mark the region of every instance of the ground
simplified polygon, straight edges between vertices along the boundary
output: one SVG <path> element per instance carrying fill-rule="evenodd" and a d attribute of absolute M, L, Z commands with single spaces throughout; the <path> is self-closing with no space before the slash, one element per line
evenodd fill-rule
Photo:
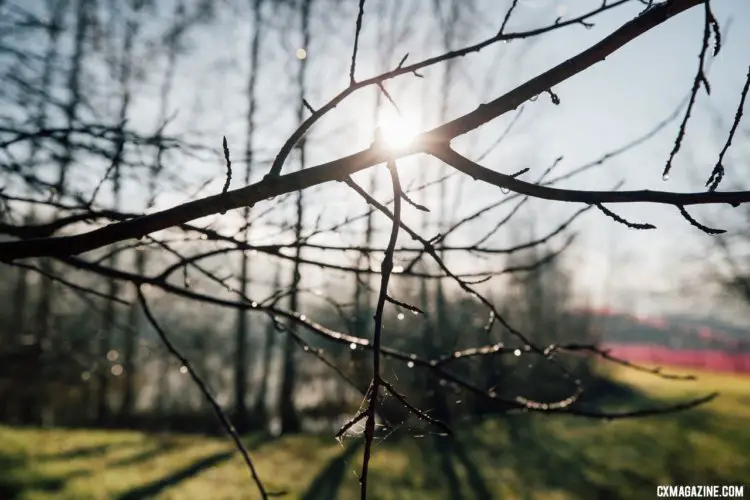
<path fill-rule="evenodd" d="M 471 499 L 516 498 L 522 499 L 655 498 L 658 484 L 742 484 L 750 498 L 750 378 L 701 373 L 697 382 L 666 381 L 644 373 L 616 371 L 614 377 L 637 389 L 643 401 L 665 400 L 718 390 L 721 397 L 704 407 L 675 415 L 607 422 L 565 417 L 514 416 L 513 434 L 504 421 L 495 420 L 459 427 L 459 440 L 429 434 L 393 436 L 376 446 L 372 467 L 370 499 Z M 204 499 L 221 500 L 258 498 L 244 463 L 227 439 L 156 435 L 128 432 L 17 429 L 0 426 L 0 500 L 82 499 Z M 355 471 L 359 469 L 361 449 L 357 438 L 339 444 L 330 436 L 297 436 L 274 439 L 251 435 L 246 439 L 259 472 L 270 490 L 287 490 L 286 499 L 358 499 Z"/>

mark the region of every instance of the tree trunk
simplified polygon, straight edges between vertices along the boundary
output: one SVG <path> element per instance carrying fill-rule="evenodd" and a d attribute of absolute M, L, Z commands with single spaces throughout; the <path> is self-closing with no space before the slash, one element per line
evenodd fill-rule
<path fill-rule="evenodd" d="M 294 433 L 301 431 L 301 422 L 294 401 L 294 395 L 297 375 L 294 357 L 295 349 L 295 343 L 291 335 L 285 335 L 283 350 L 283 365 L 280 400 L 280 409 L 281 429 L 282 433 Z M 304 119 L 305 108 L 304 104 L 305 92 L 307 85 L 307 58 L 302 58 L 299 64 L 299 69 L 297 77 L 298 93 L 297 123 L 301 123 Z M 292 288 L 289 302 L 291 311 L 297 311 L 299 307 L 299 299 L 298 288 L 301 280 L 299 260 L 301 256 L 301 246 L 296 247 L 292 279 Z M 301 17 L 302 45 L 305 50 L 309 50 L 310 40 L 310 12 L 313 0 L 302 0 Z M 296 201 L 296 212 L 295 241 L 301 241 L 304 219 L 303 192 L 298 190 Z M 298 145 L 300 158 L 300 169 L 304 169 L 306 161 L 306 140 L 303 136 Z M 290 323 L 289 328 L 294 329 L 294 325 Z"/>
<path fill-rule="evenodd" d="M 248 364 L 248 354 L 247 350 L 250 332 L 249 325 L 250 317 L 248 311 L 238 309 L 235 336 L 234 391 L 235 425 L 241 433 L 247 431 L 250 425 L 250 419 L 247 402 Z M 253 34 L 250 45 L 250 66 L 247 87 L 248 109 L 246 118 L 247 138 L 245 153 L 246 166 L 245 171 L 244 185 L 250 185 L 253 162 L 253 137 L 255 125 L 257 76 L 259 65 L 259 55 L 261 35 L 261 14 L 262 0 L 253 0 L 252 7 L 252 18 Z M 250 260 L 247 252 L 243 250 L 240 254 L 240 291 L 243 296 L 247 296 L 250 286 L 250 275 L 249 270 Z M 248 244 L 250 233 L 250 207 L 244 207 L 242 212 L 244 224 L 242 241 Z"/>
<path fill-rule="evenodd" d="M 122 172 L 122 164 L 124 152 L 125 140 L 123 127 L 128 117 L 131 98 L 131 77 L 133 70 L 133 44 L 139 28 L 138 22 L 134 20 L 126 21 L 125 35 L 123 41 L 122 59 L 118 69 L 120 89 L 120 105 L 118 114 L 119 132 L 111 167 L 112 175 L 112 184 L 113 206 L 114 210 L 119 210 L 121 206 Z M 103 330 L 99 340 L 99 353 L 100 365 L 97 395 L 97 421 L 99 425 L 107 425 L 111 417 L 109 404 L 110 392 L 110 378 L 108 357 L 113 345 L 113 338 L 115 334 L 117 314 L 115 300 L 109 299 L 106 305 L 103 321 Z M 111 278 L 108 282 L 108 294 L 113 298 L 120 295 L 120 282 Z M 119 265 L 119 253 L 114 253 L 108 260 L 108 266 L 114 269 Z"/>
<path fill-rule="evenodd" d="M 259 425 L 267 426 L 269 419 L 267 404 L 267 399 L 270 377 L 271 361 L 275 344 L 275 336 L 276 330 L 272 321 L 268 321 L 266 325 L 263 349 L 260 361 L 261 369 L 261 377 L 253 411 L 254 418 Z M 278 290 L 281 285 L 281 276 L 280 267 L 276 267 L 273 283 L 274 290 Z"/>

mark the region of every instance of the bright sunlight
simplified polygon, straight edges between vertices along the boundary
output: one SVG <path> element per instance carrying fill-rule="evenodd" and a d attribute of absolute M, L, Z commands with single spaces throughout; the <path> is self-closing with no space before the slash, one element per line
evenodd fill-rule
<path fill-rule="evenodd" d="M 384 145 L 392 149 L 398 149 L 406 147 L 412 144 L 417 135 L 421 132 L 418 121 L 406 114 L 401 114 L 392 108 L 388 107 L 381 110 L 377 124 L 380 130 L 380 137 Z"/>

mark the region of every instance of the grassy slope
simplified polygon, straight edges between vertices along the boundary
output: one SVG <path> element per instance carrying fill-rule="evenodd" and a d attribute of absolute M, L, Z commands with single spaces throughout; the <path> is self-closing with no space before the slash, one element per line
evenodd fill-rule
<path fill-rule="evenodd" d="M 705 407 L 676 415 L 637 420 L 605 422 L 557 417 L 514 416 L 513 432 L 498 420 L 463 430 L 457 443 L 437 436 L 391 438 L 377 445 L 371 479 L 371 499 L 460 498 L 483 499 L 496 498 L 653 498 L 656 484 L 745 484 L 747 494 L 750 478 L 750 379 L 701 373 L 699 382 L 672 382 L 631 371 L 615 374 L 619 379 L 645 390 L 648 395 L 669 399 L 712 390 L 722 391 L 720 398 Z M 176 436 L 150 436 L 134 432 L 31 430 L 0 427 L 0 499 L 38 500 L 47 499 L 245 499 L 258 497 L 242 461 L 227 440 Z M 359 469 L 360 451 L 355 440 L 341 446 L 329 437 L 297 436 L 273 441 L 250 437 L 248 442 L 261 476 L 271 490 L 287 489 L 290 493 L 286 498 L 321 499 L 349 499 L 357 497 L 358 482 L 352 471 Z"/>

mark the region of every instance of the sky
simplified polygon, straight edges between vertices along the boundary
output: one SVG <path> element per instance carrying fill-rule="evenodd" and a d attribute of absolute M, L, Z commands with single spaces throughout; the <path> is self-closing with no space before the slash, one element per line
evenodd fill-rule
<path fill-rule="evenodd" d="M 615 145 L 625 137 L 636 136 L 667 116 L 687 95 L 697 66 L 703 25 L 702 8 L 694 8 L 633 41 L 609 58 L 557 88 L 562 103 L 552 119 L 545 120 L 539 133 L 547 138 L 549 148 L 569 158 L 585 158 L 598 147 L 602 151 Z M 711 3 L 716 16 L 724 29 L 723 50 L 711 64 L 709 77 L 713 91 L 710 99 L 702 92 L 682 150 L 678 155 L 668 181 L 662 180 L 662 170 L 678 129 L 675 123 L 646 145 L 588 176 L 570 182 L 571 188 L 592 189 L 623 179 L 625 189 L 657 189 L 679 191 L 700 191 L 714 164 L 739 101 L 739 96 L 750 62 L 746 48 L 750 45 L 750 33 L 741 28 L 750 22 L 750 6 L 748 2 L 720 1 Z M 657 314 L 675 294 L 686 274 L 696 274 L 694 254 L 702 251 L 711 238 L 686 223 L 673 208 L 644 205 L 612 208 L 630 220 L 655 224 L 658 229 L 653 231 L 635 231 L 612 222 L 601 214 L 593 214 L 587 221 L 588 261 L 604 261 L 600 267 L 613 270 L 610 278 L 619 286 L 633 289 L 637 287 L 670 292 L 662 301 L 639 291 L 632 294 L 633 307 L 645 313 Z M 560 43 L 547 42 L 560 50 L 559 61 L 596 41 L 622 23 L 624 11 L 603 16 L 592 30 L 572 30 L 555 34 Z M 697 219 L 707 216 L 723 221 L 732 216 L 731 210 L 697 208 L 690 211 Z M 740 160 L 728 163 L 727 182 L 743 179 L 747 171 Z M 715 130 L 707 111 L 711 106 L 727 120 L 723 130 Z M 598 265 L 587 268 L 595 276 Z"/>
<path fill-rule="evenodd" d="M 703 12 L 700 6 L 680 15 L 626 45 L 604 61 L 554 88 L 562 103 L 555 107 L 546 96 L 525 104 L 522 116 L 505 143 L 486 158 L 483 165 L 509 172 L 531 166 L 530 178 L 536 177 L 559 156 L 565 157 L 557 172 L 561 174 L 641 136 L 672 113 L 689 92 L 697 66 L 703 26 Z M 710 237 L 691 226 L 671 207 L 642 205 L 610 207 L 631 221 L 653 223 L 658 230 L 636 232 L 598 213 L 589 213 L 575 227 L 581 234 L 572 259 L 580 289 L 594 306 L 607 305 L 649 315 L 678 312 L 714 313 L 720 304 L 706 300 L 704 289 L 683 290 L 687 277 L 705 272 L 695 260 L 711 244 Z M 731 0 L 716 0 L 711 4 L 723 30 L 723 49 L 710 64 L 711 97 L 701 93 L 681 152 L 677 156 L 669 181 L 662 180 L 662 171 L 682 116 L 644 145 L 560 186 L 578 189 L 603 189 L 624 180 L 623 189 L 658 189 L 678 191 L 700 191 L 714 163 L 739 100 L 739 95 L 750 60 L 746 48 L 750 46 L 750 33 L 740 27 L 750 25 L 750 3 Z M 635 3 L 598 16 L 592 29 L 576 26 L 551 32 L 530 44 L 521 41 L 497 45 L 458 61 L 456 84 L 451 94 L 448 118 L 458 116 L 598 42 L 640 11 L 642 5 Z M 311 133 L 321 146 L 312 146 L 309 155 L 313 164 L 366 148 L 371 139 L 373 91 L 362 91 L 322 120 Z M 346 86 L 352 34 L 351 25 L 315 38 L 307 51 L 312 83 L 308 99 L 315 107 Z M 406 77 L 388 83 L 388 88 L 404 113 L 427 128 L 440 123 L 433 86 L 440 82 L 442 67 L 426 69 L 422 80 Z M 203 106 L 216 110 L 217 133 L 226 133 L 231 143 L 242 143 L 245 123 L 236 103 L 225 98 L 227 92 L 241 92 L 243 80 L 212 79 L 209 86 L 203 80 L 211 76 L 203 72 L 192 79 L 208 91 Z M 512 31 L 553 21 L 556 16 L 575 13 L 599 2 L 565 2 L 550 0 L 521 1 L 507 28 Z M 207 38 L 196 43 L 208 57 L 219 52 L 227 54 L 225 64 L 241 66 L 247 28 L 242 23 L 221 25 L 224 38 Z M 293 100 L 285 108 L 261 109 L 263 157 L 270 159 L 292 128 L 282 115 L 294 112 Z M 376 52 L 379 48 L 378 14 L 370 2 L 365 14 L 357 74 L 366 77 L 377 73 Z M 408 27 L 429 42 L 395 44 L 391 65 L 408 51 L 411 62 L 440 52 L 434 26 L 418 20 Z M 480 17 L 458 36 L 467 44 L 491 35 L 505 12 L 500 2 L 479 2 Z M 460 214 L 504 196 L 495 188 L 461 180 L 450 184 L 449 199 L 461 188 Z M 308 195 L 336 213 L 360 213 L 363 206 L 340 186 L 326 186 Z M 482 151 L 510 123 L 511 115 L 500 118 L 460 142 L 466 152 Z M 576 208 L 548 202 L 532 203 L 539 231 L 551 227 Z M 292 72 L 300 42 L 294 29 L 286 31 L 280 48 L 269 41 L 268 48 Z M 734 216 L 726 209 L 690 209 L 695 217 L 722 221 Z M 416 159 L 402 162 L 406 184 L 417 181 Z M 743 178 L 742 162 L 728 162 L 727 183 Z M 264 95 L 281 94 L 276 79 L 260 79 Z M 723 130 L 716 130 L 709 111 L 713 109 L 727 120 Z M 485 228 L 481 225 L 457 236 L 464 239 Z M 408 6 L 389 19 L 409 18 Z M 237 53 L 216 46 L 226 45 L 232 39 Z M 426 200 L 434 206 L 438 191 L 433 190 Z M 434 176 L 439 166 L 432 164 L 426 166 Z M 417 224 L 419 214 L 407 214 Z M 206 64 L 199 55 L 195 64 Z M 459 268 L 472 264 L 458 261 Z"/>
<path fill-rule="evenodd" d="M 554 88 L 561 101 L 556 107 L 546 95 L 524 105 L 522 115 L 505 141 L 482 161 L 485 166 L 508 173 L 530 166 L 526 179 L 537 178 L 557 157 L 565 157 L 555 171 L 559 175 L 639 137 L 669 115 L 689 92 L 697 66 L 703 27 L 703 9 L 696 6 L 634 40 L 602 62 Z M 630 221 L 656 224 L 656 231 L 634 231 L 593 210 L 574 225 L 580 236 L 570 258 L 581 293 L 593 304 L 653 315 L 674 311 L 712 313 L 725 305 L 710 300 L 687 278 L 703 275 L 701 259 L 712 238 L 689 225 L 674 208 L 646 205 L 609 207 Z M 723 49 L 710 64 L 711 97 L 701 92 L 683 145 L 668 181 L 662 180 L 662 171 L 677 132 L 679 118 L 646 144 L 560 186 L 578 189 L 606 189 L 624 180 L 623 189 L 702 190 L 725 138 L 749 65 L 750 1 L 714 0 L 710 3 L 723 29 Z M 200 131 L 199 142 L 216 150 L 198 160 L 183 159 L 175 174 L 185 185 L 198 186 L 211 179 L 199 194 L 218 193 L 224 181 L 220 138 L 226 134 L 238 166 L 247 136 L 245 123 L 247 59 L 250 30 L 247 17 L 232 10 L 231 2 L 222 2 L 215 21 L 189 39 L 189 55 L 180 59 L 169 113 L 176 115 L 167 132 Z M 456 71 L 445 118 L 462 115 L 596 43 L 641 11 L 642 4 L 634 2 L 595 17 L 595 27 L 571 26 L 532 40 L 498 44 L 456 61 Z M 278 17 L 267 18 L 262 61 L 275 69 L 258 76 L 260 89 L 255 179 L 259 179 L 294 126 L 297 99 L 289 85 L 299 64 L 300 31 Z M 442 52 L 437 25 L 420 10 L 427 2 L 367 1 L 357 71 L 360 79 L 394 66 L 406 52 L 411 62 Z M 307 100 L 316 107 L 347 86 L 357 2 L 340 2 L 340 8 L 314 17 L 312 43 L 305 49 L 310 71 Z M 363 149 L 372 141 L 375 90 L 358 92 L 317 124 L 310 135 L 309 164 L 315 164 Z M 441 122 L 437 89 L 445 66 L 424 69 L 423 79 L 406 76 L 387 83 L 387 88 L 404 113 L 427 129 Z M 438 189 L 429 190 L 422 201 L 437 213 L 442 204 L 456 218 L 504 196 L 497 188 L 452 178 L 444 201 Z M 600 0 L 521 0 L 507 27 L 510 32 L 535 27 L 601 4 Z M 366 209 L 346 187 L 336 183 L 306 192 L 310 221 L 320 213 L 333 222 Z M 129 124 L 153 132 L 156 104 L 164 62 L 142 47 L 137 56 L 151 66 L 151 77 L 141 82 Z M 477 0 L 476 13 L 455 21 L 459 39 L 453 47 L 471 44 L 493 34 L 503 19 L 507 2 Z M 476 157 L 503 132 L 515 115 L 508 113 L 456 142 L 463 153 Z M 531 219 L 538 233 L 552 227 L 578 208 L 569 204 L 534 201 L 524 221 Z M 400 163 L 405 185 L 416 183 L 422 174 L 434 179 L 442 166 L 412 158 Z M 736 143 L 727 165 L 727 182 L 742 180 L 747 171 L 738 154 L 748 146 Z M 701 207 L 689 210 L 698 221 L 735 221 L 730 209 Z M 188 193 L 163 189 L 156 208 L 164 208 L 188 200 Z M 392 42 L 382 36 L 386 28 L 409 35 L 395 42 L 383 68 L 379 53 Z M 126 199 L 136 210 L 144 201 L 142 182 L 130 185 Z M 470 227 L 456 235 L 457 240 L 479 236 L 494 219 Z M 522 226 L 498 236 L 493 243 L 501 246 L 529 228 Z M 216 226 L 238 224 L 237 213 L 210 218 Z M 328 242 L 360 243 L 359 239 L 344 234 L 328 237 Z M 716 129 L 709 110 L 716 110 L 725 120 L 724 128 Z M 420 225 L 422 213 L 406 211 L 407 222 Z M 467 269 L 476 263 L 465 259 L 452 264 Z M 377 198 L 386 199 L 389 190 L 383 182 Z M 298 168 L 292 156 L 284 171 Z M 268 231 L 260 229 L 254 233 L 259 242 Z M 377 236 L 385 243 L 385 223 Z M 86 169 L 83 179 L 98 179 Z M 355 177 L 368 183 L 368 173 Z M 238 174 L 231 187 L 241 187 Z M 503 208 L 491 217 L 500 218 Z"/>

